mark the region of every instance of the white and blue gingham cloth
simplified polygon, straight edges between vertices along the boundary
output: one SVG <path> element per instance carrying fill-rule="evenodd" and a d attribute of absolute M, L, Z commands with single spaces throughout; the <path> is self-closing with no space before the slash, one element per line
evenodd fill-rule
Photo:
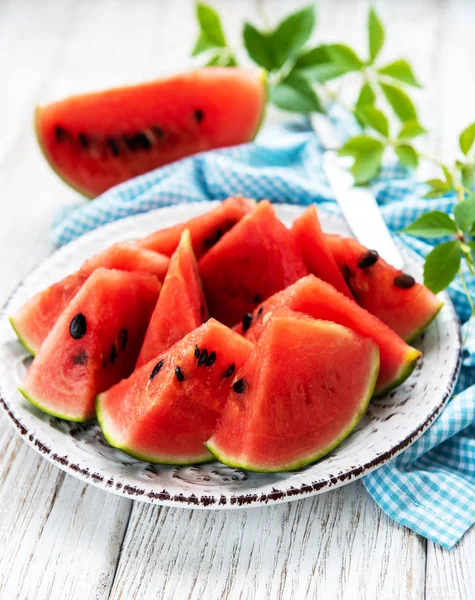
<path fill-rule="evenodd" d="M 59 213 L 51 231 L 55 242 L 62 245 L 90 230 L 117 219 L 167 205 L 225 198 L 238 192 L 256 199 L 267 198 L 275 202 L 307 205 L 314 202 L 330 211 L 338 211 L 320 166 L 321 149 L 313 132 L 303 123 L 265 130 L 255 143 L 196 155 L 119 185 L 96 200 Z M 393 519 L 447 549 L 453 547 L 475 521 L 475 322 L 465 345 L 462 370 L 454 397 L 428 431 L 408 449 L 392 461 L 364 478 L 366 489 L 383 510 Z M 450 197 L 430 201 L 423 199 L 419 189 L 403 169 L 387 167 L 372 187 L 389 228 L 395 233 L 428 209 L 448 211 L 456 200 Z M 450 294 L 462 322 L 467 320 L 470 309 L 460 284 L 456 282 L 450 288 Z M 422 256 L 431 250 L 431 243 L 404 236 L 404 242 Z M 475 281 L 468 275 L 472 291 L 475 295 Z"/>

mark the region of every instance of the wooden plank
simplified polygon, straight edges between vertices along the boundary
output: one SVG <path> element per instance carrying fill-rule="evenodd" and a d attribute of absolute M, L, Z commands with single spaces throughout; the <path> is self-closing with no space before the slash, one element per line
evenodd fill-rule
<path fill-rule="evenodd" d="M 313 598 L 317 599 L 340 598 L 421 598 L 424 590 L 424 563 L 425 541 L 389 520 L 368 497 L 361 483 L 357 482 L 317 497 L 282 505 L 235 511 L 213 512 L 154 507 L 134 504 L 110 598 L 171 599 L 178 597 L 191 599 L 278 598 Z"/>

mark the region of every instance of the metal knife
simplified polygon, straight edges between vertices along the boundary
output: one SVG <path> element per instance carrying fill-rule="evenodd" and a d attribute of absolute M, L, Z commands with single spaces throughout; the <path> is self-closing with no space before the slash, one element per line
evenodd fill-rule
<path fill-rule="evenodd" d="M 376 250 L 385 261 L 398 269 L 402 269 L 404 265 L 402 257 L 385 223 L 375 198 L 368 188 L 354 185 L 354 179 L 348 168 L 352 163 L 352 158 L 339 156 L 335 150 L 341 146 L 341 140 L 335 128 L 328 118 L 321 114 L 315 112 L 311 117 L 311 123 L 325 151 L 323 155 L 323 169 L 339 206 L 347 223 L 357 240 L 367 247 Z"/>

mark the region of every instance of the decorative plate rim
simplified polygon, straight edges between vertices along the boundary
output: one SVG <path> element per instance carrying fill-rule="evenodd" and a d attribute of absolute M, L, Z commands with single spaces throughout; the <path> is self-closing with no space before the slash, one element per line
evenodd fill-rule
<path fill-rule="evenodd" d="M 304 483 L 299 488 L 292 486 L 285 489 L 273 488 L 270 493 L 251 493 L 227 497 L 209 494 L 199 497 L 194 494 L 171 494 L 165 488 L 160 492 L 151 491 L 147 493 L 145 489 L 117 482 L 100 474 L 81 467 L 65 457 L 52 452 L 50 448 L 22 422 L 21 418 L 16 415 L 5 396 L 0 381 L 0 405 L 12 426 L 27 444 L 49 462 L 69 474 L 100 489 L 127 498 L 165 506 L 199 509 L 233 509 L 255 507 L 286 502 L 311 496 L 342 486 L 369 473 L 393 459 L 419 438 L 430 426 L 446 405 L 453 391 L 460 371 L 463 347 L 460 322 L 448 293 L 444 292 L 441 296 L 457 328 L 458 346 L 456 350 L 455 363 L 451 369 L 451 376 L 439 403 L 422 423 L 393 447 L 361 465 L 329 479 Z M 98 231 L 114 230 L 118 223 L 123 223 L 145 214 L 152 215 L 168 209 L 191 208 L 217 205 L 218 201 L 193 203 L 181 203 L 126 217 L 100 227 L 87 233 L 59 249 L 54 249 L 45 260 L 34 266 L 10 293 L 0 311 L 0 321 L 8 317 L 8 308 L 13 298 L 41 265 L 59 252 L 95 236 Z M 404 252 L 411 255 L 415 262 L 421 262 L 421 257 L 404 245 Z M 340 216 L 320 208 L 327 218 L 343 221 Z M 288 204 L 278 204 L 277 206 L 295 209 L 304 207 Z"/>

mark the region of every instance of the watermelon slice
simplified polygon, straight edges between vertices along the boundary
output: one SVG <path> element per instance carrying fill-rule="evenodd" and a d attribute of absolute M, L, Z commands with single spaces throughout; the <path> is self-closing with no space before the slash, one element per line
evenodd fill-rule
<path fill-rule="evenodd" d="M 20 341 L 29 353 L 35 356 L 43 342 L 62 312 L 94 270 L 100 267 L 130 271 L 150 272 L 162 280 L 168 268 L 169 261 L 168 257 L 136 246 L 128 243 L 117 243 L 87 260 L 79 270 L 35 295 L 20 308 L 10 321 Z"/>
<path fill-rule="evenodd" d="M 415 282 L 414 278 L 391 266 L 380 257 L 376 251 L 369 250 L 353 239 L 335 235 L 326 235 L 327 243 L 339 267 L 350 287 L 358 304 L 379 318 L 408 343 L 416 338 L 436 317 L 444 304 L 424 285 Z"/>
<path fill-rule="evenodd" d="M 26 379 L 20 391 L 26 399 L 46 413 L 64 419 L 75 421 L 87 421 L 95 416 L 95 396 L 131 374 L 138 356 L 145 332 L 159 293 L 159 283 L 154 275 L 142 273 L 131 273 L 98 268 L 88 279 L 55 324 L 29 369 Z"/>
<path fill-rule="evenodd" d="M 150 462 L 172 464 L 187 464 L 207 461 L 212 458 L 203 445 L 213 432 L 217 419 L 228 396 L 234 371 L 240 368 L 253 348 L 251 343 L 221 324 L 212 319 L 177 342 L 172 348 L 134 372 L 131 377 L 97 397 L 97 416 L 103 432 L 110 444 L 137 458 Z"/>
<path fill-rule="evenodd" d="M 263 72 L 251 72 L 238 68 L 215 68 L 200 69 L 149 83 L 72 97 L 37 109 L 36 118 L 36 130 L 38 141 L 46 159 L 59 176 L 67 183 L 87 196 L 94 197 L 113 186 L 130 178 L 189 155 L 206 150 L 248 142 L 255 136 L 262 119 L 266 102 L 266 84 Z"/>
<path fill-rule="evenodd" d="M 353 299 L 351 292 L 342 275 L 327 245 L 324 234 L 322 230 L 315 205 L 311 205 L 303 212 L 301 216 L 294 221 L 291 232 L 297 244 L 300 249 L 305 263 L 310 273 L 327 282 L 349 298 Z"/>
<path fill-rule="evenodd" d="M 388 327 L 378 319 L 338 292 L 333 287 L 312 275 L 309 275 L 283 291 L 273 296 L 256 309 L 248 323 L 248 329 L 245 333 L 241 324 L 235 327 L 237 332 L 244 333 L 248 339 L 255 343 L 260 339 L 267 321 L 272 313 L 279 308 L 284 307 L 306 314 L 316 319 L 331 321 L 349 328 L 363 336 L 371 339 L 379 346 L 380 362 L 380 369 L 375 391 L 375 395 L 381 395 L 403 382 L 413 371 L 421 353 L 408 345 Z"/>
<path fill-rule="evenodd" d="M 289 231 L 276 216 L 273 208 L 268 201 L 262 201 L 234 227 L 201 259 L 199 266 L 210 314 L 225 324 L 232 325 L 242 318 L 264 299 L 293 283 L 308 273 L 299 251 Z"/>
<path fill-rule="evenodd" d="M 273 472 L 294 470 L 313 462 L 328 453 L 345 439 L 363 416 L 373 392 L 379 369 L 378 347 L 373 341 L 337 324 L 288 313 L 274 313 L 255 348 L 244 365 L 236 374 L 230 396 L 216 430 L 206 445 L 215 457 L 225 464 L 259 472 Z"/>
<path fill-rule="evenodd" d="M 170 266 L 160 295 L 149 325 L 136 367 L 139 367 L 148 362 L 187 334 L 201 325 L 208 317 L 205 299 L 203 293 L 198 268 L 191 243 L 190 231 L 186 229 L 183 233 L 177 249 L 170 260 Z"/>
<path fill-rule="evenodd" d="M 190 229 L 195 255 L 198 260 L 228 231 L 249 212 L 254 208 L 255 202 L 238 195 L 227 199 L 210 211 L 184 222 L 168 228 L 159 230 L 137 241 L 139 246 L 170 256 L 175 250 L 184 229 Z"/>

